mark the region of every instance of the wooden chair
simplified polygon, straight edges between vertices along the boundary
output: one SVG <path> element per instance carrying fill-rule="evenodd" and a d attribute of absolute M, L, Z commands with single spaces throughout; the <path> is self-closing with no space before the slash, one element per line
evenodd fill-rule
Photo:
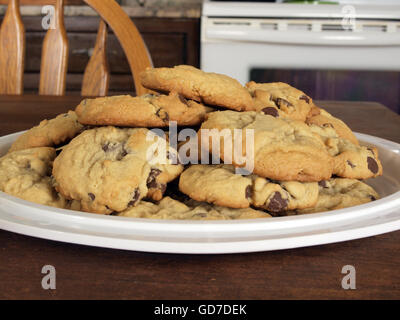
<path fill-rule="evenodd" d="M 133 77 L 137 96 L 150 92 L 141 85 L 138 77 L 140 72 L 153 65 L 146 46 L 136 27 L 130 18 L 114 0 L 83 0 L 99 14 L 101 19 L 94 50 L 84 74 L 81 95 L 86 96 L 103 96 L 107 95 L 110 76 L 106 54 L 107 24 L 111 28 L 118 39 L 127 57 Z M 68 59 L 68 43 L 63 16 L 64 0 L 32 0 L 33 3 L 42 5 L 55 4 L 54 29 L 50 28 L 47 32 L 43 43 L 42 52 L 39 91 L 39 95 L 65 95 Z M 0 94 L 23 94 L 23 85 L 25 50 L 25 33 L 19 9 L 19 0 L 10 0 L 7 9 L 0 31 Z M 30 1 L 23 1 L 24 5 Z"/>

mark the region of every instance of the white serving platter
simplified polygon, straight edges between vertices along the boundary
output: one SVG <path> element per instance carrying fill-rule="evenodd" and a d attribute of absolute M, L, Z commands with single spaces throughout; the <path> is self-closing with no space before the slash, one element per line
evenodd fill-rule
<path fill-rule="evenodd" d="M 150 252 L 199 254 L 234 253 L 264 251 L 319 245 L 367 237 L 393 231 L 400 230 L 400 144 L 372 136 L 358 133 L 357 136 L 363 145 L 373 145 L 377 147 L 384 168 L 382 177 L 367 180 L 381 196 L 380 200 L 354 207 L 322 213 L 285 217 L 245 220 L 219 221 L 191 221 L 144 219 L 100 215 L 53 208 L 25 201 L 4 193 L 0 191 L 0 229 L 40 238 L 72 243 L 111 248 Z M 11 144 L 21 133 L 0 137 L 0 156 L 4 155 Z"/>

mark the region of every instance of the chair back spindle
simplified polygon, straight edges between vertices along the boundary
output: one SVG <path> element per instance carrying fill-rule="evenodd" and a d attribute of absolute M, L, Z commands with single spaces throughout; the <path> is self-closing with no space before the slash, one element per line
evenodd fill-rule
<path fill-rule="evenodd" d="M 110 78 L 110 73 L 107 61 L 106 51 L 107 25 L 110 27 L 119 41 L 124 51 L 131 69 L 137 96 L 151 91 L 141 85 L 139 77 L 140 72 L 153 65 L 147 48 L 138 30 L 133 22 L 115 0 L 82 0 L 100 15 L 101 20 L 94 50 L 84 73 L 81 94 L 87 96 L 102 96 L 107 95 Z M 49 2 L 55 5 L 53 17 L 43 42 L 39 86 L 39 95 L 64 95 L 66 90 L 66 82 L 68 63 L 68 42 L 66 30 L 64 24 L 64 0 L 30 0 L 24 0 L 23 4 L 43 5 Z M 0 31 L 0 94 L 23 94 L 23 81 L 25 57 L 25 32 L 19 9 L 20 0 L 9 0 L 7 10 Z"/>
<path fill-rule="evenodd" d="M 19 8 L 19 0 L 10 0 L 7 10 L 0 29 L 0 94 L 14 94 L 18 95 L 23 94 L 23 86 L 25 55 L 25 30 L 22 21 Z"/>
<path fill-rule="evenodd" d="M 54 17 L 52 17 L 53 21 L 45 36 L 42 49 L 41 66 L 40 72 L 39 95 L 64 95 L 66 87 L 66 78 L 68 62 L 68 41 L 64 23 L 64 18 L 63 14 L 64 10 L 64 0 L 56 0 Z"/>
<path fill-rule="evenodd" d="M 105 22 L 101 18 L 100 22 L 95 46 L 92 55 L 86 68 L 84 74 L 83 78 L 81 96 L 106 96 L 108 92 L 109 83 L 110 75 L 106 52 L 107 32 L 107 26 Z"/>

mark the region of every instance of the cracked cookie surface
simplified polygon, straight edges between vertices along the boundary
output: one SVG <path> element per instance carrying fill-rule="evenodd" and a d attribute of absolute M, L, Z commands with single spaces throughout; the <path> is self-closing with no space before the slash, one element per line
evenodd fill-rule
<path fill-rule="evenodd" d="M 271 217 L 268 213 L 250 208 L 236 209 L 228 208 L 220 206 L 211 205 L 207 203 L 194 201 L 189 201 L 184 203 L 173 199 L 169 197 L 164 197 L 159 203 L 155 204 L 150 202 L 142 201 L 135 207 L 130 208 L 120 213 L 118 216 L 138 218 L 163 219 L 196 220 L 231 220 L 242 219 L 265 218 Z"/>
<path fill-rule="evenodd" d="M 129 95 L 114 96 L 83 100 L 76 109 L 79 122 L 89 125 L 107 125 L 131 127 L 165 127 L 169 125 L 169 121 L 176 121 L 178 125 L 196 125 L 201 123 L 204 119 L 207 109 L 204 105 L 191 100 L 187 100 L 182 96 L 176 93 L 171 93 L 168 95 L 148 94 L 137 97 L 133 97 Z"/>
<path fill-rule="evenodd" d="M 95 213 L 108 214 L 122 211 L 129 207 L 137 205 L 142 198 L 149 197 L 155 200 L 160 200 L 168 182 L 176 178 L 181 172 L 183 168 L 178 164 L 171 164 L 171 160 L 167 159 L 170 148 L 166 150 L 167 154 L 158 154 L 158 161 L 153 163 L 149 162 L 153 152 L 154 140 L 147 139 L 149 130 L 144 128 L 130 129 L 121 129 L 113 127 L 101 127 L 86 131 L 71 141 L 62 151 L 54 162 L 53 175 L 56 181 L 56 189 L 68 199 L 73 199 L 81 202 L 82 210 Z"/>
<path fill-rule="evenodd" d="M 252 206 L 266 210 L 270 212 L 278 212 L 302 208 L 309 208 L 316 204 L 318 196 L 318 182 L 277 181 L 273 181 L 254 175 L 243 176 L 235 173 L 235 169 L 232 165 L 219 165 L 193 165 L 184 171 L 181 175 L 179 181 L 179 190 L 191 198 L 198 201 L 203 201 L 222 206 L 234 208 L 247 208 Z"/>
<path fill-rule="evenodd" d="M 33 148 L 15 151 L 6 155 L 0 159 L 0 190 L 6 193 L 28 201 L 50 206 L 61 208 L 65 208 L 67 204 L 66 200 L 56 192 L 52 184 L 51 174 L 52 162 L 56 156 L 56 152 L 54 148 L 44 147 Z"/>
<path fill-rule="evenodd" d="M 258 83 L 251 81 L 245 85 L 253 97 L 253 99 L 256 111 L 276 117 L 290 118 L 294 120 L 305 121 L 307 116 L 309 113 L 313 104 L 312 99 L 303 92 L 285 83 L 280 82 L 268 83 Z"/>
<path fill-rule="evenodd" d="M 219 133 L 228 130 L 231 134 L 229 139 L 233 140 L 232 145 L 239 144 L 242 149 L 243 156 L 251 160 L 254 159 L 254 168 L 253 173 L 263 177 L 281 181 L 304 181 L 309 182 L 330 179 L 333 169 L 333 159 L 326 149 L 322 139 L 316 134 L 303 122 L 287 119 L 276 118 L 272 116 L 254 112 L 217 111 L 207 115 L 207 120 L 203 123 L 199 132 L 204 137 L 203 129 L 217 129 Z M 246 130 L 254 133 L 254 153 L 246 154 Z M 225 138 L 222 134 L 219 138 L 220 144 L 220 149 L 218 153 L 222 160 L 226 157 L 224 150 L 224 142 Z M 233 141 L 234 129 L 239 129 L 242 133 L 242 140 Z M 244 165 L 228 152 L 228 155 L 234 165 L 239 166 Z M 212 152 L 212 143 L 210 142 L 208 151 Z M 201 145 L 205 145 L 202 140 Z"/>
<path fill-rule="evenodd" d="M 81 132 L 85 128 L 77 120 L 77 114 L 73 111 L 68 111 L 70 112 L 59 115 L 55 119 L 41 121 L 39 125 L 32 128 L 17 138 L 10 148 L 9 152 L 37 147 L 54 147 L 71 139 Z"/>
<path fill-rule="evenodd" d="M 186 98 L 214 106 L 218 106 L 240 111 L 245 110 L 253 110 L 253 104 L 251 95 L 238 81 L 225 75 L 214 73 L 209 73 L 187 65 L 181 65 L 171 68 L 147 68 L 140 76 L 142 85 L 147 88 L 157 91 L 166 92 L 178 92 Z"/>

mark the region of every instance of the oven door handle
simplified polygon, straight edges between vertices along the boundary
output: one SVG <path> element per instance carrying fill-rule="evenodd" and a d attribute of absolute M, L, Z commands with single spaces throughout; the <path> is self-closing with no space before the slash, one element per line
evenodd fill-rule
<path fill-rule="evenodd" d="M 205 41 L 209 40 L 213 41 L 217 40 L 222 41 L 268 43 L 304 45 L 337 46 L 337 45 L 348 46 L 400 46 L 400 34 L 397 32 L 357 32 L 335 31 L 281 31 L 259 30 L 245 30 L 238 28 L 206 28 L 205 33 Z"/>

